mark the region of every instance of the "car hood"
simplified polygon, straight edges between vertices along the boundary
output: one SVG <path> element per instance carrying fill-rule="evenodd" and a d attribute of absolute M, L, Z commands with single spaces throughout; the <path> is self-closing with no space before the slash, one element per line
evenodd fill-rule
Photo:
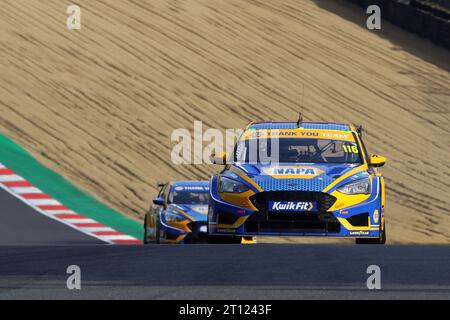
<path fill-rule="evenodd" d="M 207 219 L 208 207 L 207 205 L 195 205 L 175 204 L 170 204 L 167 209 L 173 210 L 178 213 L 184 214 L 185 216 L 191 220 L 196 221 L 206 221 Z"/>
<path fill-rule="evenodd" d="M 264 191 L 321 191 L 340 177 L 356 167 L 361 166 L 361 171 L 357 177 L 367 175 L 361 164 L 336 164 L 310 163 L 306 164 L 298 163 L 268 164 L 243 164 L 237 163 L 233 165 L 241 170 Z"/>

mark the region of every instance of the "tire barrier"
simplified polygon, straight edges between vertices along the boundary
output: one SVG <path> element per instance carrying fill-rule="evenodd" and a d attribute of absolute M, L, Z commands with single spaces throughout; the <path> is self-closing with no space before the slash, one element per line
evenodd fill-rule
<path fill-rule="evenodd" d="M 390 22 L 395 25 L 420 36 L 428 39 L 435 43 L 450 50 L 450 10 L 445 9 L 450 6 L 450 0 L 346 0 L 366 8 L 371 5 L 378 5 L 382 13 L 382 18 Z"/>
<path fill-rule="evenodd" d="M 450 0 L 422 0 L 420 1 L 426 3 L 430 6 L 434 6 L 436 5 L 446 9 L 449 9 L 450 11 Z"/>

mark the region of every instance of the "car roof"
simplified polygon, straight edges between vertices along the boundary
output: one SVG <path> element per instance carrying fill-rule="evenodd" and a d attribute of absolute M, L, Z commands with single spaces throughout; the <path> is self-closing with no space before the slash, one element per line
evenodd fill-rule
<path fill-rule="evenodd" d="M 295 129 L 300 128 L 304 129 L 321 130 L 326 130 L 349 131 L 353 131 L 354 129 L 352 125 L 342 123 L 330 122 L 300 122 L 299 124 L 296 122 L 258 122 L 256 123 L 251 123 L 247 128 L 247 130 L 251 129 L 262 130 L 267 129 L 265 130 L 272 129 Z"/>
<path fill-rule="evenodd" d="M 174 186 L 209 186 L 209 181 L 190 181 L 176 180 L 178 181 L 173 181 L 172 184 Z"/>

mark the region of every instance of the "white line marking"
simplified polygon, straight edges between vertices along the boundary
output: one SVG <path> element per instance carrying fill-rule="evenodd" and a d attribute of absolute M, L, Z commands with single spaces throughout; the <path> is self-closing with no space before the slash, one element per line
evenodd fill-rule
<path fill-rule="evenodd" d="M 17 175 L 0 175 L 0 182 L 11 182 L 22 181 L 26 181 L 23 178 Z"/>
<path fill-rule="evenodd" d="M 60 205 L 62 204 L 58 201 L 53 199 L 27 199 L 29 203 L 30 203 L 34 206 L 49 205 Z"/>
<path fill-rule="evenodd" d="M 108 240 L 136 240 L 136 239 L 130 236 L 126 235 L 111 235 L 107 236 L 99 236 L 101 237 Z"/>
<path fill-rule="evenodd" d="M 110 231 L 117 231 L 109 227 L 82 227 L 79 229 L 82 229 L 86 231 L 87 232 L 93 232 Z"/>
<path fill-rule="evenodd" d="M 35 187 L 12 187 L 11 190 L 16 193 L 21 194 L 34 194 L 43 193 L 41 190 Z"/>
<path fill-rule="evenodd" d="M 72 219 L 64 218 L 60 220 L 64 220 L 64 221 L 72 223 L 72 224 L 77 223 L 97 223 L 97 221 L 87 218 L 85 219 Z"/>
<path fill-rule="evenodd" d="M 47 214 L 51 215 L 62 214 L 77 214 L 77 213 L 71 210 L 44 210 Z"/>

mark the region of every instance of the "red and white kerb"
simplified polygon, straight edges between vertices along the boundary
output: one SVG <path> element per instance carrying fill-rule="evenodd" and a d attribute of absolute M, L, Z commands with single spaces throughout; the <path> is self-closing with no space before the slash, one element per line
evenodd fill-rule
<path fill-rule="evenodd" d="M 115 230 L 92 219 L 75 212 L 43 192 L 20 176 L 0 163 L 0 187 L 33 208 L 38 212 L 44 215 L 67 225 L 81 232 L 111 244 L 141 244 L 142 241 L 124 233 Z"/>

